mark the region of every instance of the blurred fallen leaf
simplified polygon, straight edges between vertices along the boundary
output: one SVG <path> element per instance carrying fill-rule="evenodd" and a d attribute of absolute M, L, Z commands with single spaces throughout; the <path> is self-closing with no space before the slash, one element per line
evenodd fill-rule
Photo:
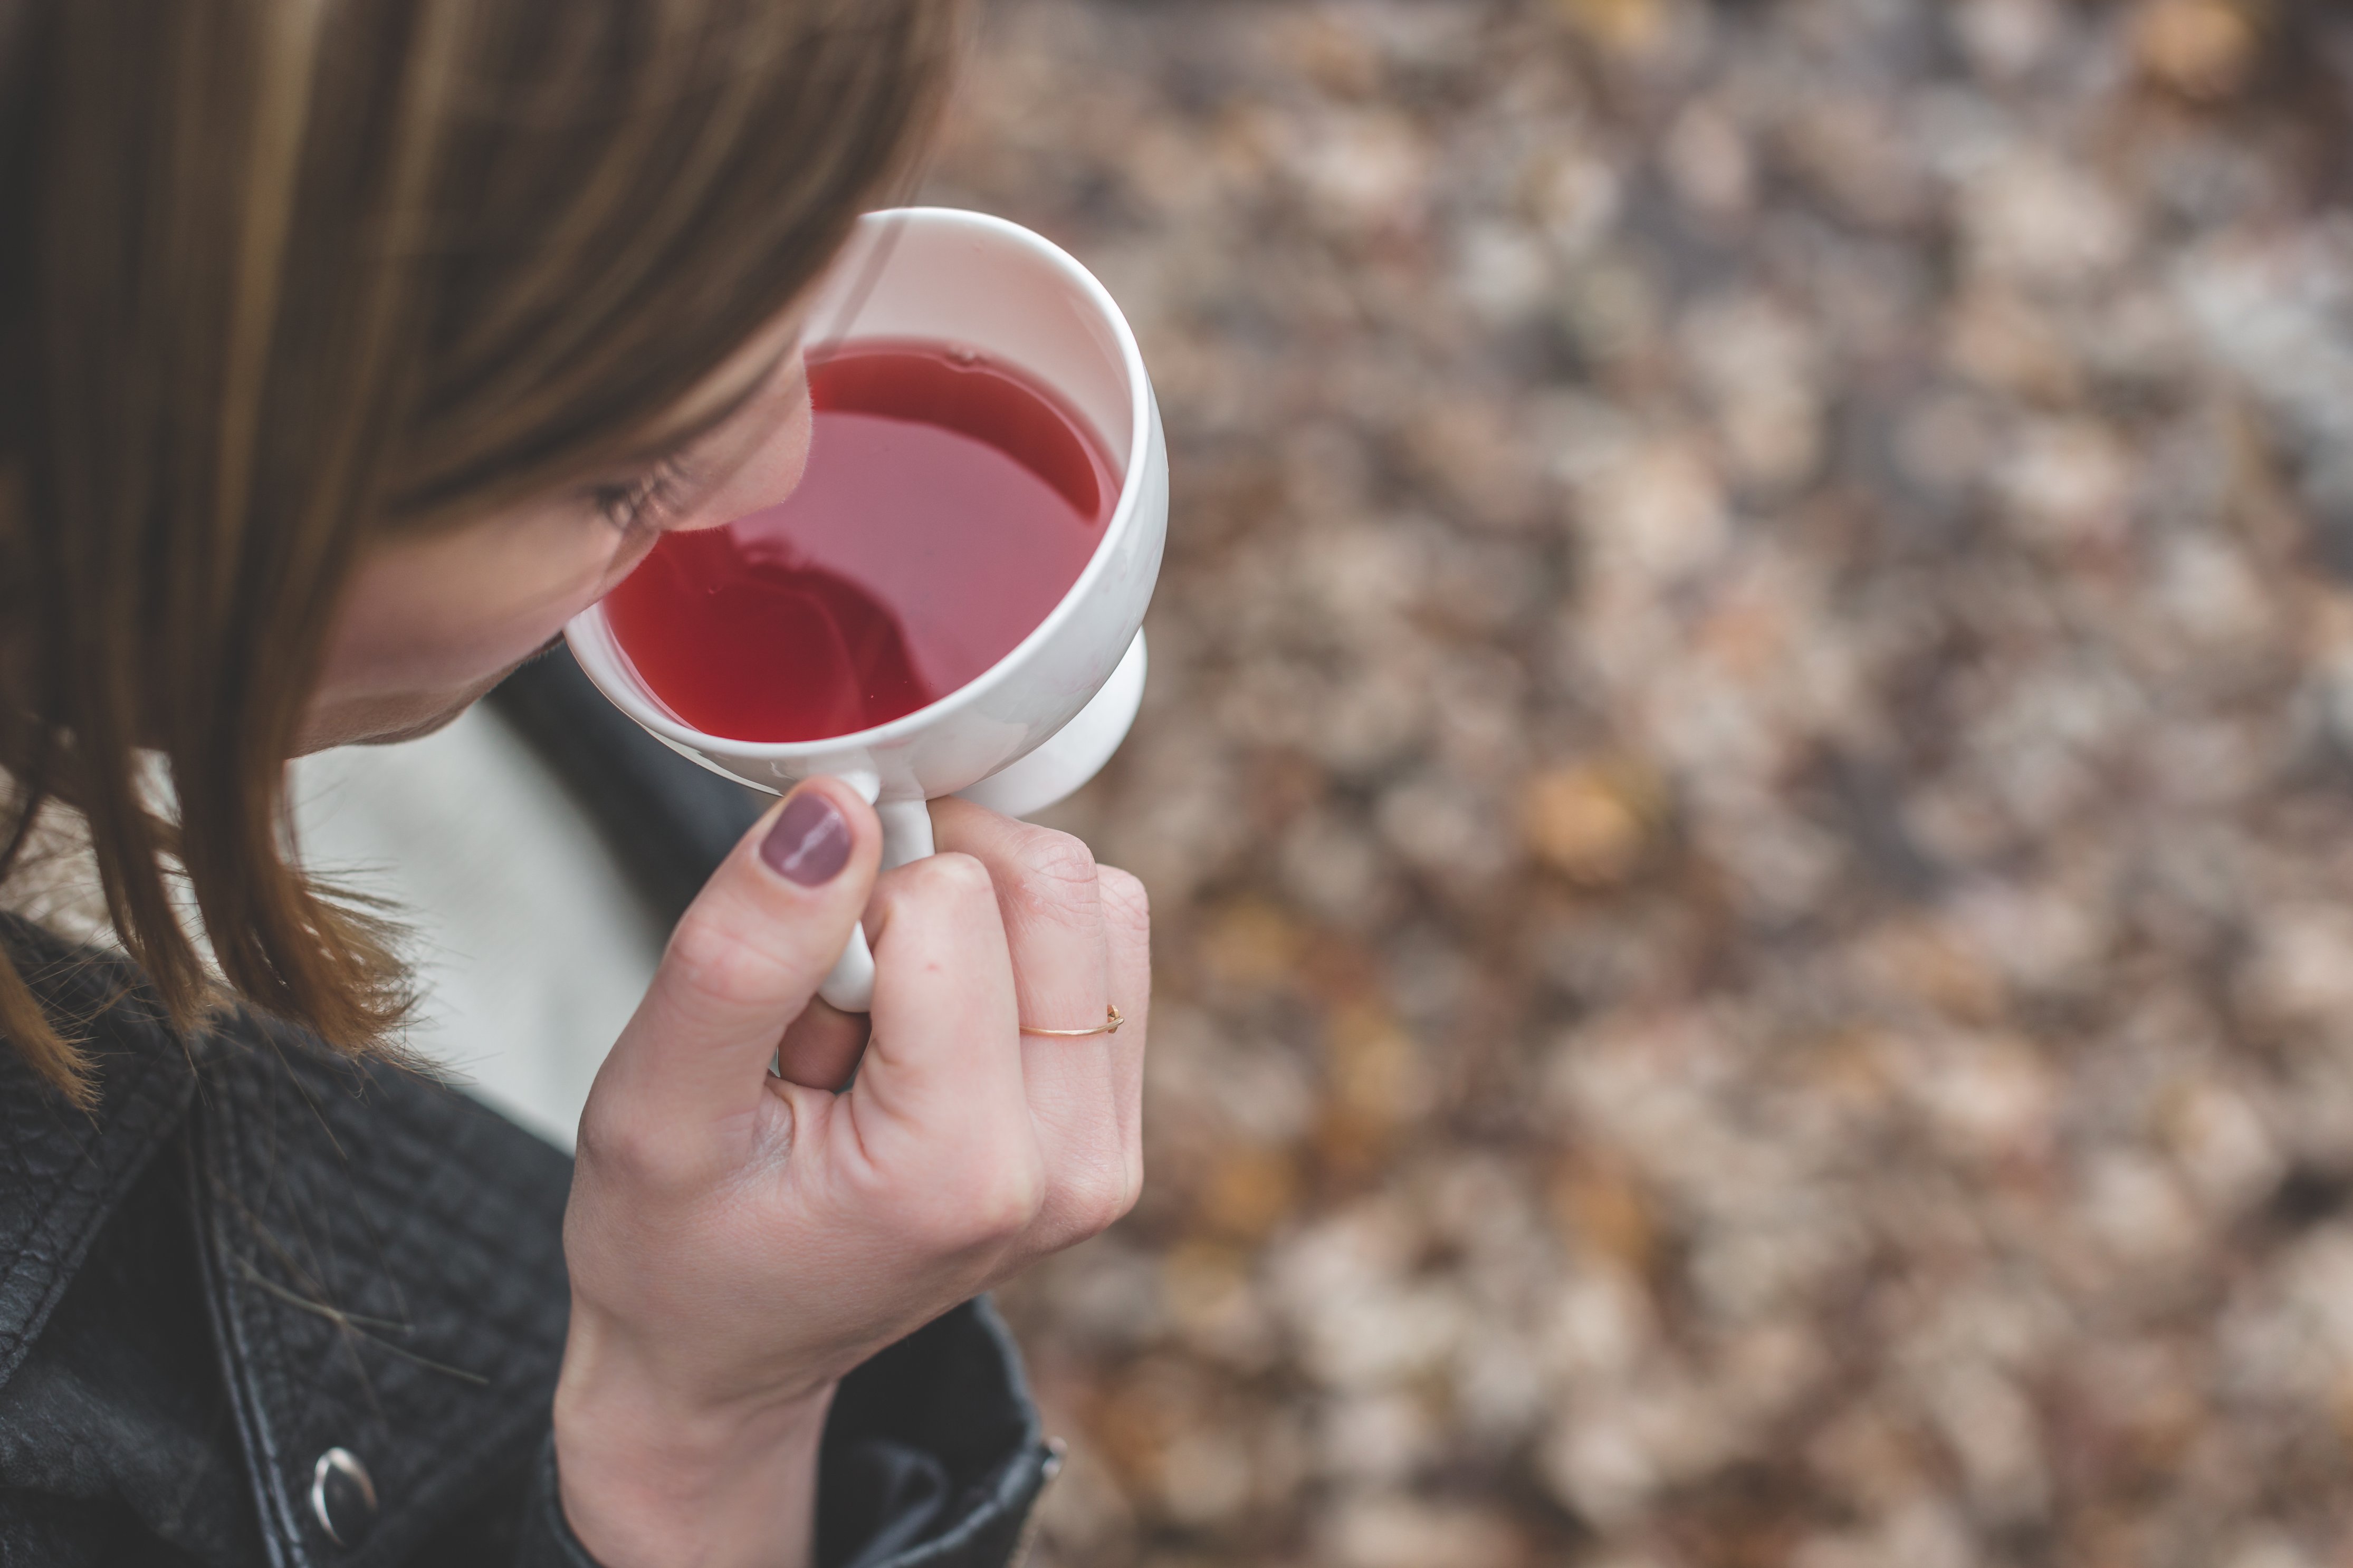
<path fill-rule="evenodd" d="M 1340 1103 L 1374 1120 L 1399 1123 L 1414 1119 L 1426 1109 L 1428 1086 L 1415 1042 L 1382 1007 L 1361 1004 L 1342 1008 L 1332 1018 L 1327 1041 L 1327 1066 L 1333 1095 Z"/>
<path fill-rule="evenodd" d="M 1577 764 L 1541 773 L 1527 781 L 1521 793 L 1521 827 L 1530 852 L 1543 864 L 1577 883 L 1608 887 L 1625 880 L 1641 860 L 1660 804 L 1658 784 L 1641 772 L 1624 766 Z"/>
<path fill-rule="evenodd" d="M 1612 1262 L 1636 1279 L 1647 1277 L 1656 1254 L 1658 1227 L 1649 1200 L 1630 1175 L 1614 1163 L 1574 1154 L 1561 1163 L 1550 1184 L 1551 1205 L 1567 1240 L 1578 1250 Z"/>
<path fill-rule="evenodd" d="M 1953 1019 L 1975 1025 L 1988 1025 L 2002 1017 L 2006 998 L 2000 977 L 1975 952 L 1936 921 L 1898 917 L 1881 923 L 1865 936 L 1859 948 L 1870 975 L 1884 984 L 1893 995 L 1920 1002 Z"/>
<path fill-rule="evenodd" d="M 1208 977 L 1216 984 L 1246 990 L 1277 984 L 1289 977 L 1300 961 L 1305 939 L 1298 922 L 1272 904 L 1262 900 L 1246 899 L 1232 902 L 1208 917 L 1201 935 L 1200 959 Z"/>
<path fill-rule="evenodd" d="M 1201 1226 L 1212 1234 L 1236 1242 L 1253 1243 L 1266 1238 L 1294 1209 L 1298 1195 L 1298 1173 L 1287 1150 L 1244 1144 L 1232 1146 L 1214 1157 L 1196 1207 Z"/>
<path fill-rule="evenodd" d="M 1555 0 L 1557 8 L 1575 27 L 1603 47 L 1619 54 L 1636 55 L 1646 53 L 1664 38 L 1667 19 L 1662 0 Z"/>
<path fill-rule="evenodd" d="M 2155 0 L 2136 17 L 2133 32 L 2134 51 L 2143 70 L 2161 85 L 2189 98 L 2211 100 L 2228 97 L 2246 83 L 2257 60 L 2263 20 L 2254 6 L 2228 0 Z"/>
<path fill-rule="evenodd" d="M 1315 1134 L 1316 1152 L 1327 1170 L 1345 1177 L 1370 1173 L 1386 1157 L 1401 1131 L 1427 1113 L 1430 1088 L 1417 1043 L 1381 1005 L 1360 1003 L 1336 1008 L 1328 1022 L 1325 1039 L 1325 1069 L 1328 1092 Z"/>

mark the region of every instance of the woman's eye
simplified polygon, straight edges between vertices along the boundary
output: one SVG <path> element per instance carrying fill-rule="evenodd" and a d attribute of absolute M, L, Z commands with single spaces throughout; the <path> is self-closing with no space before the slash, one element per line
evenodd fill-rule
<path fill-rule="evenodd" d="M 683 476 L 676 460 L 668 458 L 628 483 L 596 485 L 590 494 L 601 516 L 626 534 L 659 527 L 675 517 L 681 501 Z"/>

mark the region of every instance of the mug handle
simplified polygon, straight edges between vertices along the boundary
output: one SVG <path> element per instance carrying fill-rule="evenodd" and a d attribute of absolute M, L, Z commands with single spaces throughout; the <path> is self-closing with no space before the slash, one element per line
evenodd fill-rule
<path fill-rule="evenodd" d="M 917 799 L 876 804 L 883 832 L 881 869 L 886 871 L 934 854 L 934 844 L 927 801 Z M 871 1011 L 876 966 L 861 923 L 854 925 L 848 942 L 818 994 L 824 1001 L 839 1011 L 855 1013 Z M 876 802 L 881 780 L 871 773 L 860 773 L 841 775 L 871 803 Z"/>

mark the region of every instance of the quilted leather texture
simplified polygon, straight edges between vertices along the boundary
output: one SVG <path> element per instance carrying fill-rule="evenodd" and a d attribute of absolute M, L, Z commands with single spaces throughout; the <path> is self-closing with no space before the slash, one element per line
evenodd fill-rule
<path fill-rule="evenodd" d="M 194 1141 L 208 1284 L 263 1522 L 280 1564 L 405 1563 L 433 1525 L 497 1488 L 516 1489 L 543 1432 L 562 1351 L 568 1299 L 560 1241 L 570 1162 L 451 1089 L 399 1071 L 332 1058 L 284 1028 L 252 1023 L 208 1065 Z M 308 1500 L 317 1458 L 335 1447 L 355 1455 L 372 1477 L 382 1511 L 375 1530 L 345 1550 L 328 1536 Z"/>
<path fill-rule="evenodd" d="M 298 1032 L 248 1016 L 185 1042 L 157 1022 L 121 962 L 76 952 L 0 916 L 0 938 L 29 961 L 45 989 L 85 1016 L 104 1092 L 95 1113 L 75 1111 L 0 1047 L 0 1565 L 244 1568 L 258 1549 L 271 1568 L 596 1568 L 561 1519 L 546 1424 L 568 1306 L 560 1232 L 571 1167 L 565 1157 L 442 1084 L 334 1057 Z M 952 1312 L 853 1372 L 837 1398 L 820 1460 L 820 1568 L 1000 1568 L 1010 1560 L 1050 1464 L 1009 1338 L 983 1301 Z M 379 1502 L 371 1529 L 337 1544 L 311 1509 L 312 1467 L 332 1447 L 359 1458 Z M 221 1488 L 242 1476 L 250 1507 Z"/>

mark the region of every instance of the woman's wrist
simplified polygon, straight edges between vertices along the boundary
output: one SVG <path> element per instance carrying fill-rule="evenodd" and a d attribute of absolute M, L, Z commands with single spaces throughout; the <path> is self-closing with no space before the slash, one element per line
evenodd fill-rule
<path fill-rule="evenodd" d="M 581 1545 L 605 1568 L 802 1568 L 812 1558 L 818 1449 L 836 1384 L 826 1382 L 791 1399 L 698 1406 L 684 1406 L 657 1382 L 598 1356 L 586 1368 L 569 1352 L 554 1402 L 554 1437 L 562 1508 Z"/>

